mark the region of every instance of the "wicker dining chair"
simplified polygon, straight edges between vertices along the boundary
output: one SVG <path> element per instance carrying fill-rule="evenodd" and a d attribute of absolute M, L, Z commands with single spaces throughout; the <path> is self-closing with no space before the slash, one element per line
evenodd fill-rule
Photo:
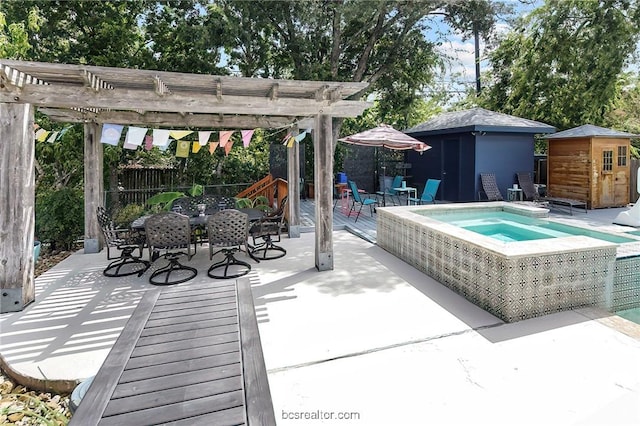
<path fill-rule="evenodd" d="M 253 246 L 251 250 L 252 257 L 261 260 L 268 260 L 280 258 L 286 255 L 286 250 L 282 247 L 276 244 L 281 241 L 281 233 L 285 225 L 285 211 L 287 204 L 288 198 L 286 195 L 282 200 L 278 209 L 272 212 L 268 212 L 258 221 L 253 224 L 249 231 L 253 241 Z"/>
<path fill-rule="evenodd" d="M 248 274 L 251 270 L 250 264 L 235 257 L 235 253 L 242 250 L 241 248 L 244 244 L 244 251 L 249 255 L 248 241 L 249 219 L 247 214 L 234 209 L 226 209 L 218 212 L 208 218 L 207 225 L 207 231 L 209 238 L 210 261 L 216 254 L 221 253 L 224 255 L 224 259 L 217 262 L 210 266 L 208 270 L 208 276 L 212 278 L 223 279 L 236 278 Z M 214 252 L 216 248 L 220 249 Z"/>
<path fill-rule="evenodd" d="M 147 218 L 144 224 L 147 242 L 151 259 L 155 250 L 166 250 L 163 256 L 169 263 L 165 266 L 154 271 L 149 278 L 149 283 L 157 285 L 168 285 L 181 283 L 194 278 L 197 274 L 197 269 L 181 264 L 178 260 L 179 256 L 184 255 L 190 260 L 192 256 L 191 250 L 192 236 L 189 217 L 173 212 L 162 212 Z M 175 250 L 186 250 L 186 252 Z"/>
<path fill-rule="evenodd" d="M 111 218 L 103 207 L 99 206 L 97 209 L 97 218 L 102 230 L 107 250 L 107 260 L 115 258 L 110 256 L 110 247 L 114 247 L 120 250 L 120 256 L 103 270 L 104 275 L 110 277 L 119 277 L 137 274 L 141 276 L 150 266 L 149 262 L 141 259 L 145 240 L 143 235 L 128 229 L 120 229 L 116 228 Z M 140 252 L 138 257 L 133 254 L 136 249 Z"/>

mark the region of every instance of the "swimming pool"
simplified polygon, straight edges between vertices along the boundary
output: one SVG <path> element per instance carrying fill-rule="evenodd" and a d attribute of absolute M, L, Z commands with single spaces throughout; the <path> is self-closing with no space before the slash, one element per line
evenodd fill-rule
<path fill-rule="evenodd" d="M 377 244 L 489 312 L 508 322 L 586 306 L 597 306 L 613 312 L 640 306 L 640 236 L 615 232 L 602 232 L 584 227 L 570 226 L 548 218 L 548 210 L 528 205 L 500 202 L 482 202 L 421 206 L 398 206 L 378 209 L 377 226 Z"/>
<path fill-rule="evenodd" d="M 428 211 L 417 211 L 419 213 L 440 221 L 444 222 L 505 242 L 526 241 L 550 238 L 559 238 L 577 235 L 582 235 L 618 244 L 637 241 L 631 238 L 620 235 L 616 235 L 568 225 L 550 221 L 546 219 L 525 216 L 513 213 L 502 211 L 462 212 L 446 214 L 434 214 Z"/>

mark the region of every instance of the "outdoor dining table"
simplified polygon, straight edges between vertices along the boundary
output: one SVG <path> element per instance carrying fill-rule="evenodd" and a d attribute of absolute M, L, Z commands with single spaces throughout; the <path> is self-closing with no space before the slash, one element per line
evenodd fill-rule
<path fill-rule="evenodd" d="M 238 211 L 245 213 L 249 216 L 249 221 L 252 222 L 259 220 L 264 216 L 264 212 L 262 210 L 253 208 L 242 208 Z M 189 221 L 192 228 L 201 228 L 205 227 L 208 219 L 210 215 L 198 215 L 189 217 Z M 131 223 L 130 228 L 134 230 L 144 231 L 144 224 L 147 218 L 148 218 L 152 215 L 145 215 L 136 219 Z"/>

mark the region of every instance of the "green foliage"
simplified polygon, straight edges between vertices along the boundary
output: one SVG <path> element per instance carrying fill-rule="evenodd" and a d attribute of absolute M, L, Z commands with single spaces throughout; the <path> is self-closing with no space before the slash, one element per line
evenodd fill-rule
<path fill-rule="evenodd" d="M 133 221 L 143 215 L 145 210 L 143 205 L 133 204 L 128 204 L 119 210 L 114 216 L 114 222 L 118 228 L 128 228 Z"/>
<path fill-rule="evenodd" d="M 150 207 L 159 206 L 163 210 L 170 210 L 172 205 L 173 201 L 179 198 L 187 196 L 185 193 L 179 192 L 163 192 L 155 195 L 148 199 L 146 202 Z"/>
<path fill-rule="evenodd" d="M 561 1 L 549 1 L 518 23 L 515 29 L 502 39 L 498 47 L 489 57 L 492 68 L 489 87 L 482 92 L 479 103 L 487 108 L 551 124 L 561 130 L 588 123 L 603 126 L 619 92 L 618 78 L 632 59 L 640 34 L 637 23 L 640 18 L 640 7 L 636 1 L 616 0 L 603 2 L 596 0 L 565 0 Z"/>
<path fill-rule="evenodd" d="M 36 234 L 39 240 L 50 242 L 53 249 L 61 247 L 66 249 L 70 249 L 76 240 L 82 237 L 84 230 L 84 202 L 83 191 L 80 189 L 66 187 L 58 190 L 48 191 L 37 194 L 36 201 Z"/>
<path fill-rule="evenodd" d="M 264 196 L 258 196 L 254 199 L 246 198 L 240 198 L 236 200 L 236 208 L 253 208 L 258 209 L 264 211 L 268 211 L 270 208 L 269 203 L 269 199 Z"/>
<path fill-rule="evenodd" d="M 204 193 L 204 189 L 203 185 L 198 184 L 194 184 L 188 191 L 189 196 L 193 197 L 201 195 Z"/>
<path fill-rule="evenodd" d="M 27 57 L 28 52 L 31 48 L 29 41 L 29 31 L 33 32 L 38 31 L 41 20 L 37 8 L 31 8 L 27 9 L 27 15 L 24 22 L 14 22 L 7 24 L 6 16 L 0 7 L 0 58 L 23 59 Z"/>

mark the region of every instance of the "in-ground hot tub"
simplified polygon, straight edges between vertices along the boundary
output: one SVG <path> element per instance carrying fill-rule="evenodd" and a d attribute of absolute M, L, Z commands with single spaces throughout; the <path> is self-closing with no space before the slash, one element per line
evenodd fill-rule
<path fill-rule="evenodd" d="M 640 270 L 640 238 L 630 234 L 602 232 L 562 224 L 548 219 L 548 210 L 531 206 L 501 202 L 378 208 L 377 244 L 503 320 L 510 322 L 584 306 L 596 306 L 615 311 L 618 306 L 636 303 L 640 306 L 640 274 L 633 272 Z"/>

